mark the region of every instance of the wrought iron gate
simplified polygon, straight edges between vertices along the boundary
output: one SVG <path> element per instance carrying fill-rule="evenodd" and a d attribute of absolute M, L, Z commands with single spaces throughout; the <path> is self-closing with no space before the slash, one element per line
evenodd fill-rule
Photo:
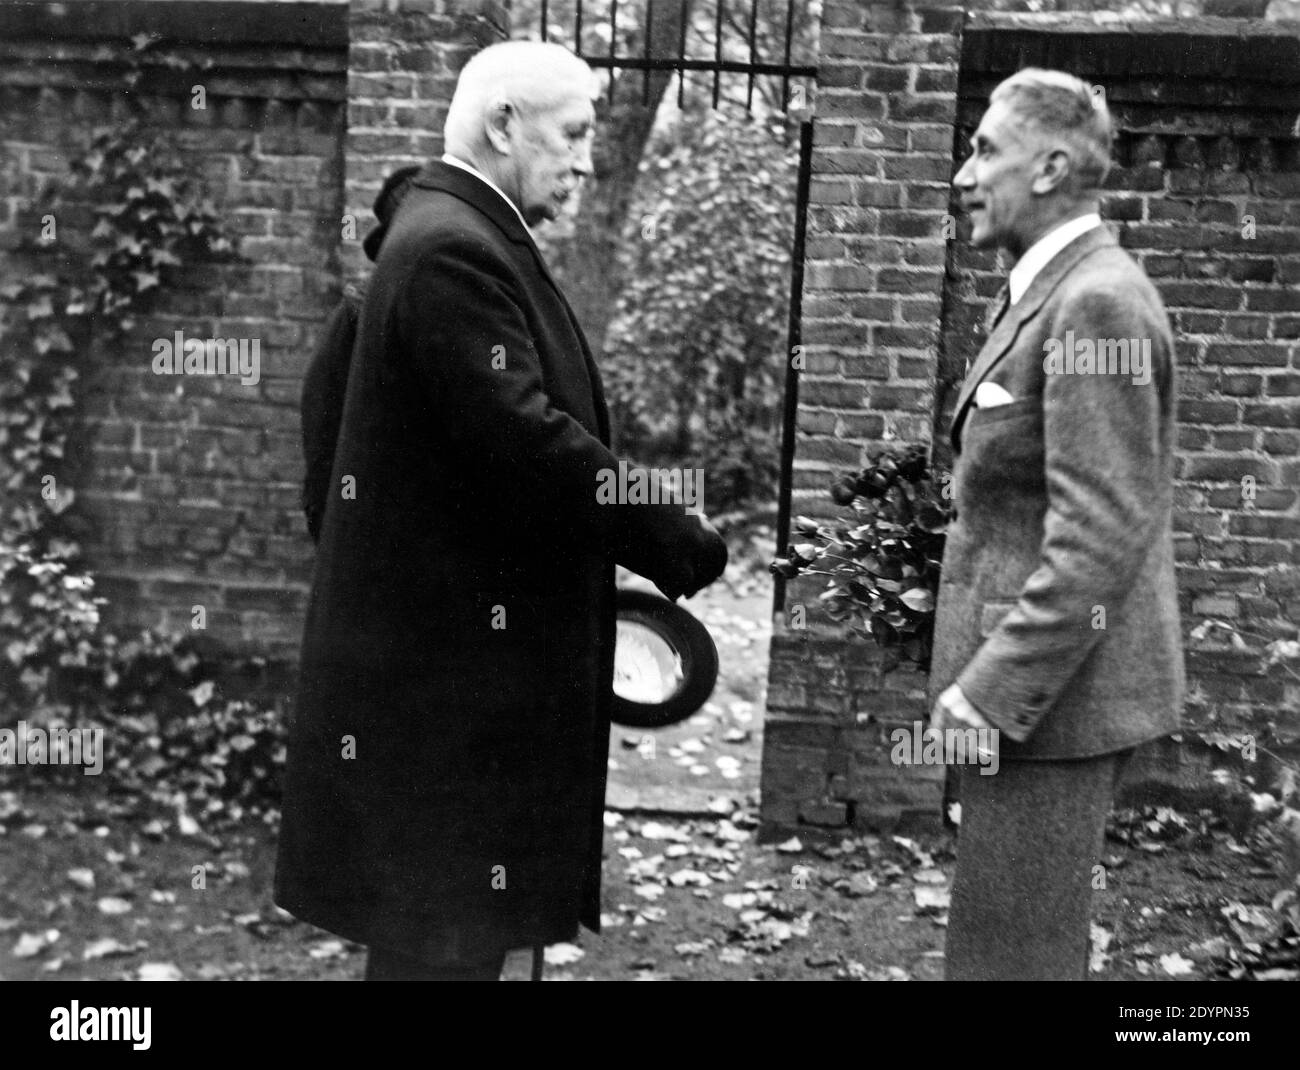
<path fill-rule="evenodd" d="M 643 0 L 621 4 L 625 22 L 620 26 L 620 0 L 541 0 L 538 27 L 517 26 L 517 31 L 535 29 L 541 40 L 555 40 L 570 47 L 594 69 L 608 73 L 607 97 L 612 103 L 617 78 L 640 71 L 643 103 L 648 100 L 654 73 L 676 75 L 678 107 L 683 105 L 690 77 L 711 81 L 711 105 L 718 109 L 725 78 L 744 78 L 744 108 L 752 111 L 758 79 L 780 81 L 779 111 L 801 114 L 785 374 L 782 410 L 776 543 L 779 554 L 789 539 L 793 463 L 800 369 L 793 358 L 802 339 L 801 306 L 813 130 L 810 102 L 817 67 L 795 55 L 796 19 L 808 16 L 806 0 L 753 0 Z M 776 577 L 774 611 L 784 606 L 784 579 Z M 767 28 L 760 34 L 760 20 Z"/>

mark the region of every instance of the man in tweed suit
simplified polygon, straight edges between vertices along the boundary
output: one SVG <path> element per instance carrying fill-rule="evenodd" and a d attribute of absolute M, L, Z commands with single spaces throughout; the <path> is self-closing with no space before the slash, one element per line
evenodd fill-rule
<path fill-rule="evenodd" d="M 1083 979 L 1087 972 L 1091 891 L 1098 886 L 1104 825 L 1118 777 L 1134 747 L 1177 730 L 1184 682 L 1171 533 L 1176 368 L 1168 319 L 1154 287 L 1101 223 L 1097 203 L 1110 159 L 1111 131 L 1108 110 L 1084 82 L 1061 72 L 1025 69 L 998 85 L 954 183 L 977 246 L 1005 248 L 1015 262 L 985 345 L 969 368 L 953 417 L 955 522 L 948 536 L 937 613 L 931 682 L 934 728 L 995 728 L 999 743 L 1000 771 L 988 777 L 963 769 L 961 829 L 946 951 L 948 979 Z"/>

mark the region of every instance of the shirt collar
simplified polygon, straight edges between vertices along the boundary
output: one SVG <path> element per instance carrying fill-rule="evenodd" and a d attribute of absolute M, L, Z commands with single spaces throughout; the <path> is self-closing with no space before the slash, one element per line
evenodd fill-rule
<path fill-rule="evenodd" d="M 1053 258 L 1075 239 L 1093 228 L 1101 225 L 1101 219 L 1098 213 L 1087 213 L 1064 222 L 1044 235 L 1029 248 L 1010 271 L 1008 279 L 1009 297 L 1011 304 L 1017 303 L 1024 295 L 1039 272 L 1050 263 Z"/>
<path fill-rule="evenodd" d="M 441 158 L 442 162 L 459 168 L 475 176 L 497 193 L 511 208 L 519 219 L 521 224 L 528 230 L 527 225 L 522 214 L 512 200 L 488 177 L 472 165 L 448 153 L 444 153 Z"/>

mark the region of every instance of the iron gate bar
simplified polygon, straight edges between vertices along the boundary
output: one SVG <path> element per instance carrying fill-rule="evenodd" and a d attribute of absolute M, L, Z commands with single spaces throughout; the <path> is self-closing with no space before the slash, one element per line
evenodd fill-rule
<path fill-rule="evenodd" d="M 611 0 L 609 58 L 611 64 L 608 91 L 608 103 L 612 109 L 614 99 L 614 84 L 613 63 L 617 54 L 617 20 L 618 0 Z"/>
<path fill-rule="evenodd" d="M 715 49 L 715 63 L 720 64 L 722 60 L 722 35 L 725 0 L 716 0 Z M 712 105 L 715 110 L 718 106 L 721 70 L 715 69 L 712 96 Z"/>
<path fill-rule="evenodd" d="M 793 360 L 795 349 L 802 341 L 802 298 L 806 237 L 813 140 L 813 121 L 809 118 L 800 124 L 800 147 L 796 194 L 796 209 L 787 338 L 785 390 L 783 404 L 776 541 L 776 556 L 784 556 L 789 540 L 791 518 L 792 480 L 799 391 L 799 371 Z M 773 614 L 784 610 L 786 579 L 778 574 L 775 578 Z"/>
<path fill-rule="evenodd" d="M 644 34 L 644 58 L 648 60 L 650 56 L 650 50 L 653 31 L 653 20 L 654 0 L 646 0 L 646 22 Z M 643 90 L 642 107 L 648 107 L 650 79 L 650 70 L 646 67 L 643 78 Z"/>
<path fill-rule="evenodd" d="M 749 61 L 751 66 L 757 61 L 756 52 L 756 43 L 758 0 L 751 0 L 751 6 L 749 30 Z M 751 70 L 748 78 L 746 102 L 746 108 L 747 112 L 751 111 L 755 81 L 755 76 Z"/>
<path fill-rule="evenodd" d="M 788 66 L 778 63 L 762 63 L 750 64 L 743 61 L 724 60 L 719 63 L 712 60 L 617 58 L 611 61 L 608 57 L 582 57 L 589 66 L 600 69 L 663 70 L 672 71 L 679 70 L 746 74 L 752 70 L 755 75 L 786 75 L 790 77 L 814 77 L 818 68 L 810 66 Z"/>
<path fill-rule="evenodd" d="M 682 0 L 680 7 L 679 59 L 684 59 L 686 51 L 687 25 L 687 0 Z M 685 70 L 679 63 L 675 66 L 678 73 L 678 109 L 683 111 L 684 103 Z"/>
<path fill-rule="evenodd" d="M 594 68 L 609 71 L 608 98 L 612 106 L 614 98 L 614 72 L 621 70 L 642 71 L 642 104 L 648 104 L 652 71 L 675 72 L 678 76 L 678 108 L 684 108 L 686 74 L 691 72 L 712 73 L 712 104 L 715 109 L 720 105 L 722 74 L 741 74 L 746 76 L 746 110 L 751 112 L 756 81 L 759 76 L 781 77 L 782 83 L 782 109 L 788 110 L 791 78 L 816 76 L 816 65 L 792 63 L 795 0 L 787 0 L 783 62 L 759 61 L 758 20 L 760 0 L 750 0 L 749 22 L 747 30 L 741 20 L 732 31 L 748 43 L 748 61 L 723 59 L 725 32 L 728 26 L 726 0 L 715 0 L 713 59 L 687 59 L 690 0 L 679 0 L 678 55 L 664 58 L 652 56 L 652 41 L 655 22 L 655 0 L 645 0 L 645 25 L 643 46 L 639 57 L 619 55 L 617 38 L 619 0 L 610 0 L 608 55 L 584 55 L 583 29 L 585 18 L 585 0 L 574 0 L 574 52 Z M 548 40 L 550 0 L 542 0 L 542 40 Z"/>
<path fill-rule="evenodd" d="M 793 28 L 794 0 L 787 0 L 787 13 L 785 33 L 784 62 L 788 68 L 791 57 L 791 47 Z M 790 79 L 787 74 L 782 80 L 782 109 L 788 108 L 789 96 L 789 83 Z"/>
<path fill-rule="evenodd" d="M 548 8 L 549 0 L 541 0 L 541 12 L 540 16 L 541 22 L 541 40 L 545 43 L 548 39 Z"/>

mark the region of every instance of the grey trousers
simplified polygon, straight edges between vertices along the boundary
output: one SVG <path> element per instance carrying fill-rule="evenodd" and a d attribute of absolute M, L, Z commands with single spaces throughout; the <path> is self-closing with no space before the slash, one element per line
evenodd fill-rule
<path fill-rule="evenodd" d="M 997 774 L 983 776 L 974 765 L 963 767 L 961 777 L 961 821 L 958 842 L 958 859 L 951 897 L 945 959 L 947 980 L 1083 980 L 1088 972 L 1090 918 L 1095 866 L 1100 865 L 1105 824 L 1118 780 L 1132 750 L 1087 759 L 1068 761 L 1002 761 Z"/>

